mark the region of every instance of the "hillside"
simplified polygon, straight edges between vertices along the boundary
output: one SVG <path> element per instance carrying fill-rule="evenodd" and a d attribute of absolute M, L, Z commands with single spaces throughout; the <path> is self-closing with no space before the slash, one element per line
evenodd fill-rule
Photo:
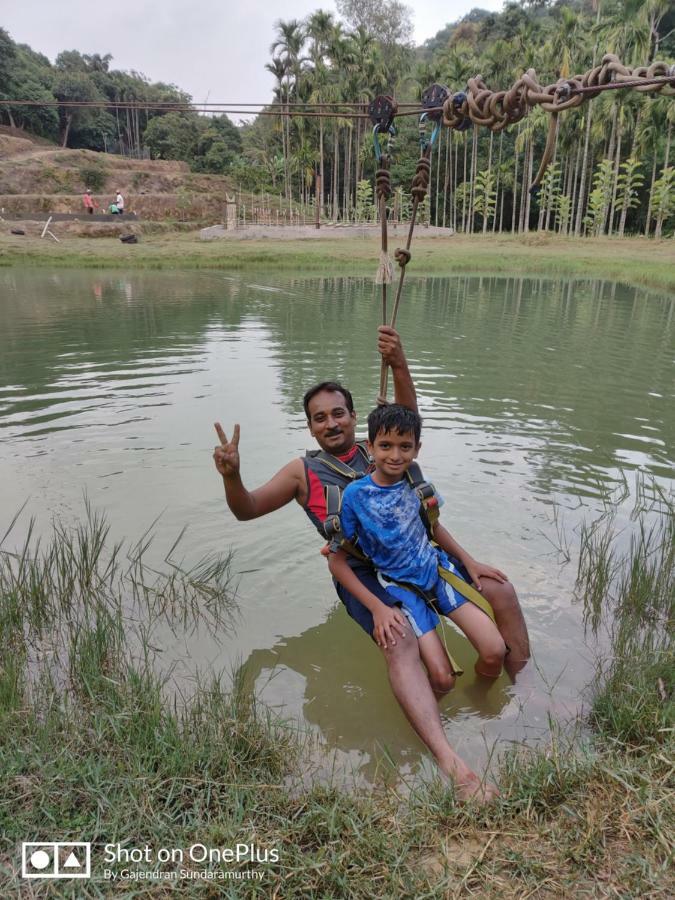
<path fill-rule="evenodd" d="M 106 209 L 117 189 L 125 196 L 127 210 L 136 212 L 143 220 L 187 220 L 203 222 L 221 221 L 226 192 L 229 188 L 228 180 L 222 176 L 191 173 L 187 163 L 176 161 L 157 161 L 132 159 L 102 152 L 66 149 L 17 129 L 0 126 L 0 207 L 10 216 L 26 216 L 38 212 L 82 212 L 82 194 L 88 186 L 102 209 Z"/>

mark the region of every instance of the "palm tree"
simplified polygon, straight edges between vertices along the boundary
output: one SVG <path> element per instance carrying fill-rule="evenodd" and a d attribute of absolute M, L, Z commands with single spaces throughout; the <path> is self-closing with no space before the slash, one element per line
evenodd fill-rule
<path fill-rule="evenodd" d="M 331 13 L 323 10 L 317 10 L 309 16 L 306 22 L 306 33 L 310 40 L 309 57 L 313 66 L 313 70 L 311 78 L 312 86 L 309 97 L 310 102 L 320 104 L 325 98 L 325 94 L 328 87 L 330 73 L 326 63 L 326 59 L 335 30 L 335 23 Z M 321 212 L 324 206 L 324 133 L 323 118 L 319 117 L 319 165 L 320 187 L 318 201 Z"/>
<path fill-rule="evenodd" d="M 285 158 L 289 158 L 291 154 L 290 123 L 290 103 L 294 92 L 293 88 L 296 83 L 300 73 L 302 59 L 301 55 L 305 39 L 305 32 L 303 24 L 297 20 L 284 21 L 279 19 L 275 24 L 278 34 L 277 38 L 270 47 L 270 53 L 277 54 L 286 66 L 286 123 Z M 289 201 L 291 197 L 291 189 L 288 165 L 285 178 L 286 196 Z"/>

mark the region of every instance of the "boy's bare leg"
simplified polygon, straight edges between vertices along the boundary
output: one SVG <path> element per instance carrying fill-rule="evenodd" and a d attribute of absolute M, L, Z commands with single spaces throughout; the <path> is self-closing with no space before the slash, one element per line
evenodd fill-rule
<path fill-rule="evenodd" d="M 397 640 L 395 645 L 390 644 L 387 649 L 382 651 L 387 665 L 391 688 L 400 706 L 413 728 L 435 758 L 441 771 L 455 782 L 458 796 L 462 799 L 474 798 L 486 800 L 497 795 L 496 789 L 483 785 L 477 775 L 454 751 L 448 741 L 443 728 L 434 693 L 422 663 L 417 638 L 408 628 L 406 636 Z"/>
<path fill-rule="evenodd" d="M 515 680 L 516 674 L 524 668 L 530 657 L 530 648 L 527 628 L 515 589 L 510 582 L 503 583 L 488 577 L 481 577 L 481 592 L 490 603 L 494 612 L 497 626 L 509 650 L 504 662 L 504 666 L 510 677 Z"/>
<path fill-rule="evenodd" d="M 506 653 L 506 645 L 497 627 L 487 615 L 471 602 L 465 602 L 462 606 L 450 613 L 449 617 L 464 633 L 478 653 L 478 659 L 475 665 L 475 670 L 477 674 L 491 678 L 497 678 L 501 673 L 502 667 Z"/>
<path fill-rule="evenodd" d="M 456 677 L 454 673 L 446 650 L 436 631 L 432 629 L 417 640 L 420 657 L 426 669 L 431 687 L 438 700 L 455 687 Z"/>

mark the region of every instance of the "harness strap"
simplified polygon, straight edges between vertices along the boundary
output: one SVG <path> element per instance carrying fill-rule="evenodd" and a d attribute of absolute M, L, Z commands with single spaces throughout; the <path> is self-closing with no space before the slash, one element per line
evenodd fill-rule
<path fill-rule="evenodd" d="M 350 481 L 360 478 L 364 474 L 355 470 L 348 464 L 323 450 L 309 451 L 305 454 L 319 460 L 330 469 Z M 356 445 L 358 451 L 366 462 L 370 462 L 370 458 L 366 449 L 362 442 L 357 442 Z"/>
<path fill-rule="evenodd" d="M 433 541 L 433 532 L 440 515 L 438 499 L 434 485 L 425 480 L 418 463 L 413 462 L 409 467 L 406 473 L 406 477 L 420 501 L 420 515 L 429 537 Z"/>
<path fill-rule="evenodd" d="M 350 549 L 346 551 L 364 560 L 366 558 L 354 545 L 347 542 L 343 536 L 339 517 L 342 504 L 343 486 L 330 484 L 325 486 L 326 518 L 322 526 L 325 534 L 333 550 L 342 545 L 347 545 Z M 350 481 L 355 481 L 362 477 L 364 473 L 357 471 L 346 463 L 322 450 L 310 453 L 314 458 L 319 459 L 321 463 Z M 365 461 L 369 462 L 370 458 L 363 443 L 356 443 L 357 449 Z"/>
<path fill-rule="evenodd" d="M 439 574 L 450 586 L 484 612 L 496 624 L 494 612 L 489 602 L 473 586 L 466 582 L 456 574 L 439 566 Z"/>

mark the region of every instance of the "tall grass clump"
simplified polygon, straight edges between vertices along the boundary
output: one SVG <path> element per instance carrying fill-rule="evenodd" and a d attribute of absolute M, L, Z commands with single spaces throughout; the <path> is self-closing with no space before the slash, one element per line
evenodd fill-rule
<path fill-rule="evenodd" d="M 673 689 L 675 685 L 675 500 L 655 483 L 646 489 L 643 481 L 638 481 L 637 501 L 631 516 L 632 523 L 622 529 L 617 528 L 617 507 L 608 507 L 604 515 L 594 522 L 582 526 L 576 590 L 583 603 L 586 624 L 593 634 L 608 641 L 608 652 L 599 656 L 590 718 L 596 727 L 616 740 L 636 745 L 662 744 L 672 735 L 673 715 Z"/>

